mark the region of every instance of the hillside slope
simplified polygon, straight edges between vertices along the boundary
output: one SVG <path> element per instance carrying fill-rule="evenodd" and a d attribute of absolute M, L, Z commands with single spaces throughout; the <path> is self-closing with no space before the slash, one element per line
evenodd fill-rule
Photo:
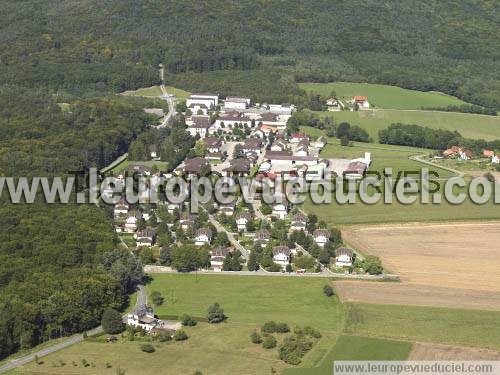
<path fill-rule="evenodd" d="M 121 91 L 154 84 L 159 79 L 155 67 L 160 62 L 166 62 L 170 74 L 200 73 L 217 70 L 252 70 L 275 71 L 284 76 L 288 75 L 300 81 L 363 81 L 383 83 L 421 90 L 438 90 L 460 97 L 466 101 L 496 108 L 500 108 L 500 50 L 499 33 L 500 13 L 494 0 L 424 0 L 417 2 L 406 0 L 267 1 L 249 0 L 235 2 L 224 0 L 205 1 L 155 0 L 146 1 L 112 0 L 105 2 L 94 0 L 45 1 L 43 5 L 34 0 L 19 1 L 7 0 L 2 5 L 0 31 L 0 81 L 84 89 Z M 282 85 L 283 90 L 289 90 L 288 85 Z"/>

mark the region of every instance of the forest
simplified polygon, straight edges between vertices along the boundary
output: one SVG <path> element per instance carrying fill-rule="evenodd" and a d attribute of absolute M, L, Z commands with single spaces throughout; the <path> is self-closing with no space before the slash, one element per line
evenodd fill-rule
<path fill-rule="evenodd" d="M 99 324 L 102 313 L 106 307 L 123 308 L 128 300 L 128 294 L 134 290 L 134 286 L 142 277 L 142 266 L 128 253 L 116 249 L 117 241 L 108 212 L 93 205 L 61 204 L 47 204 L 40 198 L 33 204 L 11 204 L 4 191 L 0 204 L 0 359 L 20 349 L 29 348 L 51 338 L 91 329 Z M 0 176 L 64 176 L 69 172 L 89 167 L 102 167 L 127 150 L 129 144 L 152 120 L 142 109 L 127 102 L 123 99 L 103 98 L 75 100 L 67 111 L 63 111 L 46 91 L 4 86 L 0 90 Z"/>
<path fill-rule="evenodd" d="M 219 94 L 255 95 L 255 85 L 263 85 L 256 95 L 255 100 L 282 100 L 297 93 L 295 82 L 317 82 L 340 81 L 381 83 L 425 91 L 433 90 L 445 92 L 477 105 L 500 109 L 500 51 L 498 39 L 499 12 L 495 1 L 487 0 L 424 0 L 417 2 L 409 0 L 369 0 L 267 1 L 249 0 L 234 2 L 223 0 L 204 1 L 184 0 L 153 0 L 67 1 L 5 0 L 2 4 L 2 22 L 0 26 L 0 83 L 15 83 L 32 87 L 41 85 L 50 87 L 61 95 L 89 95 L 106 90 L 114 92 L 148 86 L 158 82 L 157 65 L 162 62 L 167 68 L 167 82 L 191 90 L 217 89 L 215 79 L 222 82 Z"/>

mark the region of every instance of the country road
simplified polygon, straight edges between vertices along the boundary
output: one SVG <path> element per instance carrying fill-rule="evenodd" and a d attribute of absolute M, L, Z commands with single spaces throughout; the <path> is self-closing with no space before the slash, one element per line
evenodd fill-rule
<path fill-rule="evenodd" d="M 160 88 L 163 94 L 162 98 L 167 101 L 168 106 L 169 110 L 167 114 L 164 118 L 161 124 L 156 127 L 158 128 L 163 128 L 167 126 L 175 116 L 176 112 L 175 107 L 175 101 L 174 97 L 169 94 L 168 93 L 165 86 L 164 81 L 164 69 L 162 65 L 160 68 L 160 75 L 161 83 Z"/>

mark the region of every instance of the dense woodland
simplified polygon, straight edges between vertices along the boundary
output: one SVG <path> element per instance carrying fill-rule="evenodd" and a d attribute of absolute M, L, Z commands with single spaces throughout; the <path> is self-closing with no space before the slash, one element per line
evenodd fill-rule
<path fill-rule="evenodd" d="M 104 210 L 92 205 L 77 205 L 45 204 L 40 197 L 35 204 L 10 204 L 4 190 L 0 204 L 0 359 L 20 349 L 29 348 L 50 338 L 86 330 L 98 326 L 104 307 L 122 308 L 127 302 L 127 295 L 142 277 L 142 266 L 126 252 L 116 250 L 117 242 L 110 219 Z M 151 119 L 141 109 L 119 99 L 94 99 L 76 100 L 64 112 L 46 91 L 3 86 L 0 91 L 0 175 L 11 176 L 65 175 L 68 171 L 91 167 L 102 167 L 126 151 L 131 140 L 144 130 Z"/>
<path fill-rule="evenodd" d="M 29 0 L 23 1 L 7 0 L 2 2 L 2 21 L 0 25 L 0 81 L 31 86 L 47 85 L 62 93 L 79 94 L 103 90 L 118 91 L 151 85 L 158 82 L 157 65 L 164 62 L 168 72 L 167 80 L 189 89 L 209 89 L 224 94 L 254 95 L 256 85 L 263 86 L 255 98 L 259 100 L 285 99 L 295 94 L 294 81 L 352 81 L 385 83 L 418 90 L 439 90 L 486 107 L 500 109 L 500 52 L 498 34 L 500 19 L 497 2 L 492 0 L 421 0 L 397 0 L 239 1 L 152 0 L 148 1 L 124 0 L 99 1 L 95 0 L 43 1 Z M 210 72 L 217 72 L 223 83 L 219 86 Z M 206 72 L 208 79 L 200 79 Z"/>

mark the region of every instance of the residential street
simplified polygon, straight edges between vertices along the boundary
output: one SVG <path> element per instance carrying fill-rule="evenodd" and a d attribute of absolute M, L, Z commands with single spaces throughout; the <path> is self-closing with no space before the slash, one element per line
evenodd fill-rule
<path fill-rule="evenodd" d="M 233 234 L 227 231 L 225 227 L 220 224 L 212 215 L 209 215 L 209 220 L 211 223 L 217 230 L 217 232 L 226 232 L 227 235 L 229 240 L 234 247 L 241 252 L 242 256 L 245 260 L 246 261 L 248 261 L 249 255 L 248 251 L 236 240 Z"/>

